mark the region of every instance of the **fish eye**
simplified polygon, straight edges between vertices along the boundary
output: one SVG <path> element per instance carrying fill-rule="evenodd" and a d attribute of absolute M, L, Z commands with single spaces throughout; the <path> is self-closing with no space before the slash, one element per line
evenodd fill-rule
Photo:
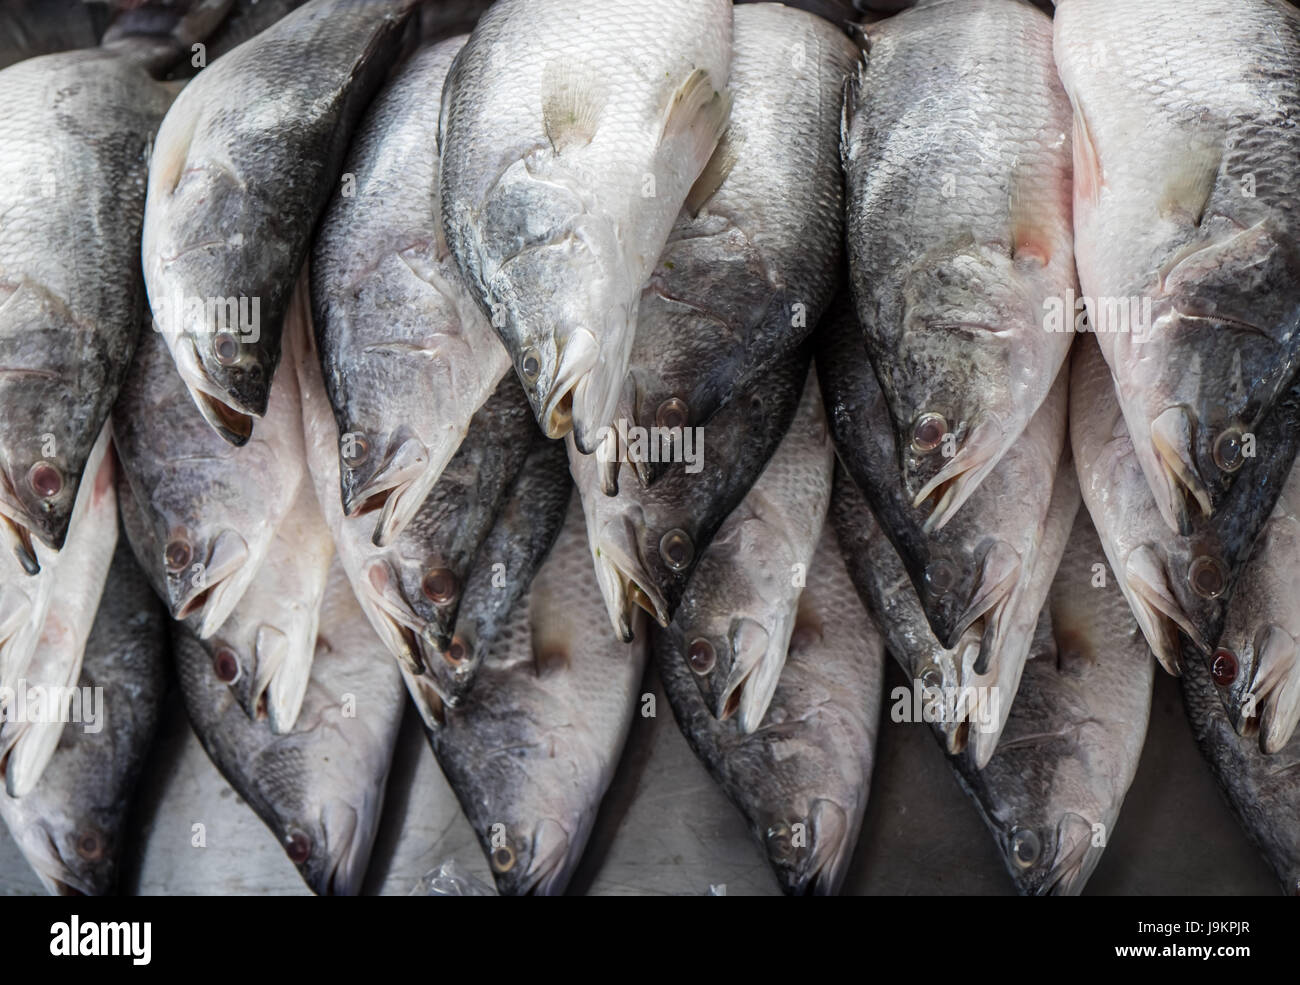
<path fill-rule="evenodd" d="M 63 486 L 62 476 L 58 468 L 48 462 L 39 461 L 32 466 L 28 473 L 28 484 L 36 495 L 44 499 L 51 499 L 60 492 Z"/>
<path fill-rule="evenodd" d="M 673 397 L 662 402 L 656 411 L 656 424 L 662 428 L 671 430 L 685 427 L 689 418 L 689 413 L 687 404 L 679 398 Z"/>
<path fill-rule="evenodd" d="M 491 866 L 495 872 L 504 874 L 508 872 L 514 867 L 516 860 L 515 852 L 507 845 L 501 845 L 493 850 L 490 857 Z"/>
<path fill-rule="evenodd" d="M 955 567 L 951 562 L 940 558 L 929 563 L 925 568 L 924 579 L 930 591 L 937 595 L 945 595 L 955 587 L 957 580 L 957 572 Z"/>
<path fill-rule="evenodd" d="M 104 855 L 104 843 L 99 833 L 93 830 L 86 830 L 78 834 L 75 843 L 75 849 L 82 858 L 88 861 L 98 861 Z"/>
<path fill-rule="evenodd" d="M 237 655 L 233 649 L 225 645 L 221 645 L 216 650 L 213 656 L 213 667 L 217 678 L 228 685 L 238 679 L 240 672 L 240 665 Z"/>
<path fill-rule="evenodd" d="M 302 864 L 310 857 L 312 848 L 311 838 L 303 832 L 297 831 L 291 834 L 286 841 L 285 846 L 286 853 L 292 862 L 296 864 Z"/>
<path fill-rule="evenodd" d="M 468 657 L 468 649 L 461 637 L 458 636 L 453 638 L 449 647 L 443 655 L 446 662 L 454 667 L 459 667 Z"/>
<path fill-rule="evenodd" d="M 716 664 L 716 654 L 713 646 L 707 639 L 697 638 L 690 643 L 687 652 L 687 660 L 693 672 L 701 676 L 710 673 Z"/>
<path fill-rule="evenodd" d="M 1196 558 L 1189 567 L 1188 578 L 1191 587 L 1196 594 L 1206 599 L 1218 598 L 1226 588 L 1227 575 L 1223 564 L 1215 558 L 1205 555 Z"/>
<path fill-rule="evenodd" d="M 1228 649 L 1221 647 L 1215 651 L 1211 664 L 1210 672 L 1214 683 L 1220 687 L 1229 687 L 1236 678 L 1238 671 L 1238 662 L 1235 655 Z"/>
<path fill-rule="evenodd" d="M 1022 828 L 1017 828 L 1012 831 L 1010 842 L 1011 853 L 1013 860 L 1017 866 L 1026 870 L 1036 864 L 1041 854 L 1041 842 L 1038 835 L 1030 829 Z"/>
<path fill-rule="evenodd" d="M 525 382 L 530 384 L 535 383 L 540 375 L 541 369 L 540 358 L 536 349 L 530 348 L 523 353 L 520 364 L 520 370 Z"/>
<path fill-rule="evenodd" d="M 778 822 L 767 829 L 765 840 L 770 855 L 776 860 L 788 860 L 794 853 L 794 849 L 791 830 L 789 826 L 783 822 Z"/>
<path fill-rule="evenodd" d="M 349 434 L 344 436 L 342 451 L 342 457 L 345 465 L 350 468 L 356 468 L 365 462 L 370 452 L 370 446 L 365 437 L 359 434 Z"/>
<path fill-rule="evenodd" d="M 213 353 L 219 364 L 223 366 L 231 366 L 239 360 L 240 348 L 238 340 L 230 332 L 220 332 L 214 336 L 212 344 Z"/>
<path fill-rule="evenodd" d="M 681 572 L 689 566 L 694 556 L 694 546 L 688 534 L 679 528 L 674 528 L 665 533 L 660 540 L 659 548 L 661 556 L 669 568 L 676 572 Z"/>
<path fill-rule="evenodd" d="M 188 542 L 182 539 L 174 539 L 167 544 L 164 551 L 164 559 L 167 569 L 172 572 L 178 572 L 186 568 L 189 564 L 193 554 L 192 548 Z"/>
<path fill-rule="evenodd" d="M 1229 473 L 1237 471 L 1244 463 L 1244 455 L 1243 436 L 1241 431 L 1235 427 L 1224 430 L 1216 439 L 1213 448 L 1213 458 L 1217 466 L 1222 470 Z"/>
<path fill-rule="evenodd" d="M 943 415 L 931 412 L 921 414 L 914 425 L 912 441 L 913 448 L 923 454 L 932 451 L 939 446 L 948 430 L 947 423 Z"/>
<path fill-rule="evenodd" d="M 938 689 L 942 686 L 943 680 L 943 675 L 940 669 L 934 664 L 928 664 L 921 671 L 918 677 L 923 687 L 927 689 Z"/>
<path fill-rule="evenodd" d="M 421 590 L 428 599 L 436 604 L 446 604 L 454 599 L 458 591 L 457 580 L 453 572 L 446 568 L 434 568 L 425 573 L 421 583 Z"/>

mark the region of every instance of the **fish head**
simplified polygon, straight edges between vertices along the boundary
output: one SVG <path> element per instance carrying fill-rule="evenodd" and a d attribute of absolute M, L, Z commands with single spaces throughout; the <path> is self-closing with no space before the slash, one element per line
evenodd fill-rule
<path fill-rule="evenodd" d="M 232 445 L 243 446 L 251 438 L 254 421 L 265 414 L 269 397 L 270 381 L 278 361 L 278 350 L 272 355 L 264 343 L 240 341 L 233 333 L 211 331 L 184 334 L 171 344 L 178 371 L 202 416 L 217 433 Z"/>
<path fill-rule="evenodd" d="M 990 642 L 1000 641 L 1007 601 L 1019 582 L 1022 570 L 1022 560 L 1019 553 L 1006 541 L 991 537 L 981 537 L 974 540 L 967 538 L 932 538 L 927 545 L 929 549 L 920 571 L 913 575 L 919 598 L 936 637 L 945 648 L 952 649 L 971 626 L 979 623 L 990 628 Z M 986 668 L 982 666 L 976 669 L 982 674 Z"/>
<path fill-rule="evenodd" d="M 772 868 L 784 893 L 791 896 L 835 895 L 844 879 L 855 845 L 849 811 L 829 799 L 817 797 L 808 808 L 793 818 L 767 813 L 761 821 L 757 832 Z"/>
<path fill-rule="evenodd" d="M 1180 616 L 1176 622 L 1206 655 L 1222 633 L 1238 571 L 1229 553 L 1211 528 L 1187 537 L 1171 535 L 1163 539 L 1166 577 Z"/>
<path fill-rule="evenodd" d="M 1300 643 L 1283 627 L 1243 599 L 1244 604 L 1231 606 L 1224 631 L 1213 651 L 1207 656 L 1186 647 L 1185 659 L 1205 659 L 1210 678 L 1236 731 L 1243 736 L 1257 736 L 1261 751 L 1268 755 L 1280 751 L 1290 739 L 1300 718 Z"/>
<path fill-rule="evenodd" d="M 55 551 L 61 549 L 66 539 L 75 504 L 81 476 L 90 448 L 81 435 L 64 435 L 66 424 L 44 430 L 24 431 L 21 423 L 7 420 L 5 444 L 0 450 L 0 534 L 4 549 L 12 554 L 30 575 L 40 570 L 33 535 Z M 19 434 L 31 434 L 31 440 L 15 440 Z M 46 424 L 36 423 L 35 428 L 46 428 Z"/>
<path fill-rule="evenodd" d="M 82 812 L 71 813 L 66 809 L 49 810 L 19 828 L 18 839 L 42 883 L 52 895 L 67 897 L 107 895 L 115 889 L 117 879 L 119 846 L 113 824 L 98 816 L 103 812 L 90 808 Z"/>
<path fill-rule="evenodd" d="M 688 580 L 698 560 L 696 545 L 699 541 L 696 525 L 688 518 L 659 517 L 639 504 L 629 504 L 597 524 L 597 535 L 591 542 L 597 577 L 615 631 L 623 642 L 632 641 L 636 608 L 642 608 L 663 627 L 667 627 L 683 597 Z"/>
<path fill-rule="evenodd" d="M 1040 316 L 1019 284 L 1017 262 L 994 248 L 965 244 L 921 258 L 906 276 L 899 302 L 896 350 L 875 364 L 888 403 L 905 487 L 915 506 L 931 501 L 926 530 L 941 529 L 992 470 L 1011 441 L 1021 434 L 1036 407 L 1026 404 L 1025 382 L 1033 373 L 1033 335 L 1024 331 L 1027 324 L 1040 333 Z"/>
<path fill-rule="evenodd" d="M 481 837 L 498 891 L 504 896 L 557 895 L 563 891 L 576 867 L 581 840 L 575 840 L 559 821 L 544 817 L 533 822 L 506 823 L 498 825 Z"/>
<path fill-rule="evenodd" d="M 401 426 L 387 434 L 378 427 L 340 426 L 339 449 L 341 497 L 345 514 L 351 516 L 398 508 L 409 521 L 419 503 L 406 504 L 400 501 L 428 491 L 427 484 L 419 483 L 429 470 L 430 450 L 409 427 Z M 391 508 L 389 500 L 396 500 Z"/>
<path fill-rule="evenodd" d="M 1028 896 L 1051 895 L 1078 895 L 1100 859 L 1102 845 L 1096 844 L 1099 827 L 1082 814 L 1066 811 L 1056 816 L 1003 826 L 1002 845 L 1006 863 L 1020 892 Z"/>
<path fill-rule="evenodd" d="M 407 586 L 412 579 L 412 573 L 403 574 L 403 567 L 411 567 L 391 550 L 364 565 L 358 589 L 358 597 L 385 646 L 406 670 L 417 677 L 440 661 L 431 633 L 426 633 L 427 625 L 413 607 L 411 598 L 420 592 L 418 579 L 413 592 Z"/>

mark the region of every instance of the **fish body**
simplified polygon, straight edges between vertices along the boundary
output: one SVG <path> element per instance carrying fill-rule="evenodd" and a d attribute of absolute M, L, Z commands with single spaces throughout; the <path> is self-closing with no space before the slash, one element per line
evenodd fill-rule
<path fill-rule="evenodd" d="M 552 438 L 574 431 L 580 451 L 593 453 L 614 417 L 637 327 L 639 298 L 694 182 L 704 169 L 727 123 L 733 11 L 728 0 L 663 0 L 651 6 L 635 0 L 499 0 L 481 18 L 445 81 L 440 127 L 442 215 L 448 244 L 480 305 L 505 343 L 543 431 Z"/>
<path fill-rule="evenodd" d="M 846 95 L 842 147 L 847 193 L 846 231 L 851 284 L 865 343 L 890 409 L 900 470 L 914 505 L 930 502 L 927 529 L 943 528 L 995 467 L 1046 399 L 1070 348 L 1072 332 L 1048 330 L 1047 312 L 1074 284 L 1071 217 L 1070 109 L 1052 60 L 1052 20 L 1018 0 L 974 0 L 924 4 L 864 28 L 865 58 Z"/>
<path fill-rule="evenodd" d="M 785 892 L 792 895 L 832 895 L 840 888 L 857 841 L 868 794 L 878 728 L 885 656 L 882 640 L 857 598 L 832 530 L 823 531 L 809 570 L 783 669 L 761 724 L 756 730 L 746 731 L 736 719 L 718 722 L 697 688 L 691 664 L 681 658 L 694 631 L 684 606 L 668 629 L 654 632 L 656 663 L 675 716 L 691 747 L 742 813 Z M 701 577 L 716 548 L 716 542 L 700 568 Z"/>

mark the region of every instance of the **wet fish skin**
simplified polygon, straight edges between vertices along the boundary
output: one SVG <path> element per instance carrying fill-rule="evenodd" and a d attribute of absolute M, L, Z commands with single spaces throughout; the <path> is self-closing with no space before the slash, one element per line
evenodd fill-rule
<path fill-rule="evenodd" d="M 573 489 L 564 444 L 539 433 L 474 560 L 462 592 L 452 638 L 444 653 L 450 672 L 439 667 L 433 673 L 440 681 L 439 691 L 451 707 L 459 706 L 470 693 L 481 665 L 508 624 L 508 618 L 528 590 L 538 570 L 548 556 L 564 522 Z"/>
<path fill-rule="evenodd" d="M 745 400 L 731 402 L 703 429 L 700 471 L 688 474 L 685 462 L 678 462 L 656 484 L 645 490 L 635 482 L 621 482 L 617 496 L 607 496 L 603 490 L 600 458 L 580 454 L 571 440 L 568 445 L 570 468 L 583 502 L 593 563 L 614 631 L 624 642 L 632 639 L 632 615 L 638 607 L 645 608 L 661 626 L 670 623 L 694 568 L 724 520 L 743 499 L 775 451 L 795 416 L 808 368 L 809 351 L 807 347 L 774 368 Z M 681 558 L 676 570 L 663 558 L 665 536 Z M 623 474 L 630 479 L 631 464 L 621 463 Z"/>
<path fill-rule="evenodd" d="M 963 786 L 991 832 L 1021 895 L 1079 895 L 1111 836 L 1126 793 L 1136 772 L 1146 734 L 1154 679 L 1154 662 L 1122 595 L 1111 579 L 1098 587 L 1092 569 L 1104 556 L 1087 512 L 1079 511 L 1040 623 L 1034 648 L 996 753 L 981 770 L 965 755 L 951 761 Z"/>
<path fill-rule="evenodd" d="M 378 823 L 392 753 L 404 705 L 399 674 L 361 614 L 340 565 L 330 571 L 310 683 L 296 726 L 288 735 L 274 735 L 265 721 L 251 721 L 239 706 L 230 688 L 219 679 L 204 648 L 186 625 L 173 626 L 173 640 L 182 692 L 190 721 L 206 752 L 225 778 L 274 833 L 312 890 L 319 895 L 355 895 L 360 890 Z"/>
<path fill-rule="evenodd" d="M 166 688 L 167 635 L 165 613 L 135 561 L 123 536 L 119 538 L 81 665 L 80 688 L 103 688 L 98 731 L 88 732 L 80 725 L 68 724 L 38 786 L 19 800 L 0 792 L 0 815 L 42 883 L 52 895 L 107 895 L 115 890 L 131 801 L 155 733 Z"/>
<path fill-rule="evenodd" d="M 242 46 L 214 62 L 183 90 L 159 129 L 150 168 L 142 243 L 144 274 L 150 302 L 178 369 L 203 417 L 226 440 L 239 446 L 249 440 L 255 419 L 264 417 L 281 352 L 283 322 L 295 282 L 307 257 L 310 236 L 339 175 L 349 137 L 365 106 L 394 62 L 413 0 L 312 0 Z M 229 308 L 206 303 L 211 299 L 238 300 L 242 307 L 233 333 Z M 206 302 L 201 316 L 193 299 Z"/>
<path fill-rule="evenodd" d="M 685 641 L 676 657 L 693 668 L 690 674 L 711 714 L 719 720 L 734 717 L 742 733 L 751 733 L 760 726 L 779 681 L 796 624 L 801 595 L 817 549 L 830 497 L 834 458 L 815 372 L 810 371 L 793 423 L 756 482 L 720 527 L 691 578 L 673 621 Z M 710 667 L 696 667 L 690 651 L 702 642 L 708 649 Z"/>
<path fill-rule="evenodd" d="M 471 418 L 510 368 L 509 357 L 466 287 L 442 236 L 436 147 L 440 89 L 450 64 L 465 42 L 463 36 L 417 51 L 378 96 L 359 125 L 343 173 L 356 175 L 356 190 L 340 188 L 326 210 L 313 247 L 311 270 L 313 319 L 327 387 L 340 432 L 341 492 L 346 513 L 372 512 L 378 517 L 375 535 L 380 546 L 390 545 L 418 510 L 466 434 Z"/>
<path fill-rule="evenodd" d="M 868 352 L 890 407 L 904 483 L 915 504 L 933 500 L 926 529 L 943 528 L 1018 437 L 1048 393 L 1069 351 L 1072 334 L 1045 330 L 1045 306 L 1074 286 L 1070 208 L 1070 110 L 1052 61 L 1052 21 L 1030 6 L 1008 0 L 924 4 L 864 28 L 867 53 L 846 97 L 841 143 L 847 191 L 846 230 L 851 284 Z"/>
<path fill-rule="evenodd" d="M 1276 872 L 1284 895 L 1300 897 L 1300 767 L 1300 737 L 1293 736 L 1283 748 L 1271 755 L 1263 754 L 1254 739 L 1237 735 L 1203 661 L 1190 660 L 1181 680 L 1185 709 L 1200 751 L 1209 765 L 1226 800 L 1253 843 Z"/>
<path fill-rule="evenodd" d="M 291 509 L 304 474 L 304 455 L 298 391 L 293 368 L 277 374 L 276 393 L 257 436 L 243 447 L 234 447 L 216 435 L 193 405 L 158 333 L 145 331 L 112 416 L 113 439 L 137 505 L 143 508 L 150 537 L 141 543 L 129 524 L 127 529 L 137 556 L 177 620 L 201 613 L 196 632 L 209 639 L 234 608 L 261 566 L 279 524 Z M 174 563 L 167 563 L 168 545 L 175 547 Z"/>
<path fill-rule="evenodd" d="M 1119 319 L 1111 304 L 1136 299 L 1142 331 L 1124 331 L 1124 323 L 1098 333 L 1140 461 L 1162 517 L 1171 530 L 1186 534 L 1193 519 L 1222 513 L 1229 488 L 1246 478 L 1218 464 L 1215 447 L 1228 431 L 1254 432 L 1294 379 L 1300 360 L 1300 222 L 1294 208 L 1300 181 L 1294 162 L 1300 154 L 1300 134 L 1292 123 L 1300 111 L 1300 9 L 1277 0 L 1249 0 L 1229 10 L 1207 0 L 1187 4 L 1155 0 L 1136 9 L 1115 1 L 1061 0 L 1055 21 L 1057 63 L 1074 107 L 1076 252 L 1083 295 L 1107 300 L 1107 312 L 1092 311 L 1093 320 Z"/>
<path fill-rule="evenodd" d="M 635 333 L 640 292 L 696 179 L 704 169 L 726 125 L 729 103 L 726 88 L 732 43 L 732 8 L 728 0 L 661 0 L 652 7 L 635 0 L 499 0 L 481 18 L 444 84 L 440 131 L 442 212 L 447 241 L 483 310 L 507 347 L 544 433 L 559 438 L 573 430 L 581 452 L 593 453 L 614 418 Z"/>
<path fill-rule="evenodd" d="M 837 127 L 844 83 L 859 51 L 841 30 L 803 11 L 771 3 L 737 7 L 735 18 L 731 86 L 734 96 L 729 126 L 675 224 L 642 296 L 620 416 L 647 430 L 684 418 L 683 426 L 705 426 L 721 406 L 746 392 L 776 363 L 791 354 L 814 329 L 842 281 L 843 197 Z M 664 474 L 667 463 L 636 462 L 643 484 Z"/>
<path fill-rule="evenodd" d="M 138 257 L 149 143 L 171 100 L 128 46 L 120 50 L 90 49 L 29 58 L 0 72 L 0 98 L 8 107 L 0 148 L 0 320 L 0 400 L 6 426 L 0 438 L 0 525 L 11 548 L 18 551 L 30 571 L 36 564 L 31 535 L 57 550 L 62 547 L 85 463 L 126 374 L 137 340 L 144 299 Z"/>
<path fill-rule="evenodd" d="M 642 631 L 633 644 L 610 640 L 588 554 L 580 503 L 573 496 L 560 537 L 532 584 L 528 600 L 516 606 L 506 628 L 480 670 L 478 683 L 462 708 L 448 711 L 444 723 L 427 731 L 429 742 L 491 864 L 501 895 L 561 895 L 578 864 L 601 800 L 617 765 L 632 717 L 636 713 L 647 649 Z"/>
<path fill-rule="evenodd" d="M 808 576 L 782 674 L 763 722 L 756 731 L 746 734 L 735 720 L 716 721 L 691 678 L 695 676 L 681 655 L 690 636 L 680 612 L 669 629 L 653 631 L 656 664 L 677 723 L 698 757 L 740 810 L 787 895 L 834 895 L 842 884 L 857 840 L 867 799 L 879 721 L 885 656 L 883 642 L 854 593 L 834 533 L 828 528 L 822 533 Z M 794 836 L 796 824 L 803 824 L 807 840 L 801 847 Z"/>
<path fill-rule="evenodd" d="M 88 477 L 74 512 L 75 524 L 58 559 L 57 576 L 50 587 L 48 601 L 34 650 L 25 667 L 19 668 L 5 685 L 30 694 L 37 688 L 53 702 L 58 694 L 60 715 L 32 714 L 4 718 L 0 728 L 0 769 L 8 797 L 23 798 L 36 787 L 65 732 L 63 715 L 73 700 L 71 690 L 52 690 L 74 688 L 81 676 L 83 659 L 114 554 L 118 532 L 114 458 L 100 451 L 97 471 Z M 101 448 L 107 439 L 101 436 Z"/>

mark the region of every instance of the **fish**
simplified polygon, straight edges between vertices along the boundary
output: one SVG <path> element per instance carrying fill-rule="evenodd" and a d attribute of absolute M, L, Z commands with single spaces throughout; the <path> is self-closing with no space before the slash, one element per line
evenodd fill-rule
<path fill-rule="evenodd" d="M 400 676 L 360 612 L 341 566 L 334 564 L 328 580 L 309 685 L 296 725 L 288 735 L 275 735 L 266 721 L 249 719 L 189 625 L 173 623 L 173 643 L 184 704 L 195 733 L 217 769 L 274 834 L 311 889 L 318 895 L 355 895 L 361 890 L 379 820 L 390 764 L 404 706 Z"/>
<path fill-rule="evenodd" d="M 109 574 L 118 537 L 117 505 L 115 491 L 115 459 L 105 453 L 83 494 L 87 499 L 61 553 L 39 637 L 29 662 L 7 686 L 13 689 L 0 696 L 9 707 L 0 718 L 0 769 L 8 797 L 22 798 L 35 788 L 60 743 L 83 665 L 83 658 Z M 43 695 L 47 703 L 19 715 L 17 692 L 22 690 L 30 701 L 34 692 Z"/>
<path fill-rule="evenodd" d="M 730 103 L 727 87 L 732 51 L 732 6 L 729 0 L 663 0 L 651 6 L 636 0 L 499 0 L 480 19 L 443 85 L 439 135 L 442 215 L 447 242 L 473 294 L 507 348 L 544 434 L 555 439 L 574 431 L 578 450 L 590 455 L 604 439 L 615 415 L 637 327 L 639 298 L 691 189 L 710 159 L 727 125 Z"/>
<path fill-rule="evenodd" d="M 797 623 L 802 594 L 818 546 L 829 503 L 834 460 L 815 371 L 810 371 L 793 423 L 756 482 L 718 530 L 691 578 L 673 620 L 677 660 L 687 665 L 710 714 L 721 721 L 734 717 L 742 735 L 758 730 L 777 687 Z"/>
<path fill-rule="evenodd" d="M 1032 569 L 1052 503 L 1053 486 L 1066 443 L 1067 373 L 1062 373 L 1028 425 L 953 520 L 941 530 L 926 530 L 926 512 L 914 505 L 897 468 L 887 401 L 862 346 L 858 320 L 851 298 L 842 293 L 817 331 L 816 360 L 825 398 L 827 416 L 840 461 L 862 491 L 907 571 L 933 633 L 945 649 L 954 649 L 973 624 L 984 626 L 977 666 L 983 672 L 1002 645 L 1010 614 Z"/>
<path fill-rule="evenodd" d="M 790 8 L 808 12 L 840 26 L 844 26 L 857 20 L 859 15 L 852 0 L 791 0 L 786 6 Z M 767 0 L 735 0 L 736 6 L 760 3 L 767 5 Z"/>
<path fill-rule="evenodd" d="M 1277 875 L 1283 894 L 1300 897 L 1300 736 L 1293 736 L 1284 747 L 1271 755 L 1262 752 L 1254 738 L 1239 736 L 1217 693 L 1209 670 L 1202 661 L 1191 661 L 1181 679 L 1185 712 L 1202 755 L 1208 764 L 1225 799 L 1246 833 Z"/>
<path fill-rule="evenodd" d="M 189 393 L 204 419 L 225 440 L 238 446 L 249 442 L 255 420 L 265 417 L 281 352 L 283 322 L 294 285 L 308 256 L 310 236 L 333 191 L 353 129 L 396 58 L 413 0 L 312 0 L 213 63 L 182 90 L 158 129 L 150 163 L 141 245 L 145 284 L 154 318 Z"/>
<path fill-rule="evenodd" d="M 563 525 L 573 490 L 564 443 L 537 433 L 532 449 L 515 479 L 475 557 L 461 594 L 452 637 L 442 655 L 451 672 L 437 668 L 438 692 L 451 707 L 458 707 L 469 695 L 481 667 L 506 625 L 517 603 L 525 596 L 538 570 L 548 556 Z"/>
<path fill-rule="evenodd" d="M 29 58 L 0 71 L 0 101 L 8 107 L 0 144 L 0 365 L 0 400 L 5 426 L 0 436 L 0 538 L 31 574 L 38 568 L 33 537 L 57 551 L 63 546 L 87 459 L 126 375 L 139 334 L 145 295 L 139 269 L 139 248 L 150 142 L 171 101 L 171 94 L 150 75 L 152 46 L 139 47 L 127 39 L 115 47 L 93 48 Z"/>
<path fill-rule="evenodd" d="M 679 727 L 697 756 L 744 816 L 784 892 L 790 895 L 834 895 L 842 885 L 856 844 L 866 805 L 879 725 L 885 655 L 882 639 L 856 597 L 832 529 L 823 530 L 810 566 L 783 670 L 765 718 L 757 730 L 746 733 L 737 720 L 717 721 L 693 681 L 692 665 L 681 658 L 692 631 L 681 610 L 669 629 L 653 632 L 655 663 Z"/>
<path fill-rule="evenodd" d="M 734 94 L 729 126 L 681 212 L 641 296 L 636 333 L 618 415 L 644 429 L 703 426 L 731 399 L 745 394 L 774 364 L 790 356 L 813 330 L 841 284 L 843 252 L 843 198 L 837 128 L 843 83 L 856 60 L 857 48 L 842 31 L 804 11 L 771 3 L 737 7 L 730 83 Z M 653 463 L 634 458 L 639 479 L 647 485 L 667 471 L 667 463 Z"/>
<path fill-rule="evenodd" d="M 0 791 L 0 816 L 48 893 L 61 896 L 101 896 L 116 891 L 130 808 L 160 719 L 167 682 L 168 643 L 165 613 L 135 561 L 124 537 L 119 536 L 85 649 L 78 688 L 98 689 L 103 698 L 88 699 L 82 690 L 82 722 L 68 722 L 37 786 L 19 799 Z M 87 714 L 86 701 L 95 709 Z"/>
<path fill-rule="evenodd" d="M 1029 5 L 1008 0 L 928 1 L 863 29 L 864 57 L 846 92 L 841 145 L 847 192 L 846 236 L 851 286 L 866 348 L 891 412 L 899 471 L 914 505 L 929 504 L 925 530 L 941 529 L 950 522 L 1023 431 L 1047 396 L 1068 354 L 1074 333 L 1052 328 L 1047 315 L 1075 284 L 1072 248 L 1070 107 L 1052 62 L 1052 21 Z"/>
<path fill-rule="evenodd" d="M 582 855 L 598 808 L 619 760 L 633 716 L 637 712 L 647 649 L 643 631 L 630 644 L 609 639 L 584 536 L 584 522 L 578 497 L 572 495 L 565 522 L 552 551 L 480 669 L 478 683 L 462 708 L 447 711 L 444 723 L 426 730 L 428 741 L 482 847 L 501 895 L 562 895 Z"/>
<path fill-rule="evenodd" d="M 306 0 L 234 0 L 228 12 L 206 42 L 201 65 L 191 64 L 181 74 L 193 74 L 266 30 L 303 5 Z"/>
<path fill-rule="evenodd" d="M 215 434 L 193 404 L 158 332 L 145 331 L 111 417 L 114 444 L 136 504 L 142 508 L 147 538 L 126 526 L 136 556 L 167 604 L 173 619 L 198 618 L 197 634 L 208 640 L 232 613 L 265 560 L 278 527 L 292 509 L 306 470 L 296 377 L 293 368 L 277 373 L 277 389 L 257 438 L 242 447 L 232 446 Z"/>
<path fill-rule="evenodd" d="M 1233 727 L 1244 737 L 1258 735 L 1260 750 L 1266 754 L 1278 753 L 1292 740 L 1300 714 L 1300 652 L 1296 651 L 1300 632 L 1294 614 L 1294 573 L 1300 569 L 1300 467 L 1294 466 L 1226 607 L 1224 630 L 1208 660 L 1209 679 L 1218 691 Z M 1184 642 L 1184 663 L 1208 659 Z"/>
<path fill-rule="evenodd" d="M 976 769 L 966 756 L 949 761 L 992 835 L 1008 871 L 1021 895 L 1080 895 L 1112 835 L 1127 791 L 1136 773 L 1146 734 L 1153 691 L 1155 662 L 1116 583 L 1106 575 L 1103 551 L 1087 511 L 1079 511 L 1038 627 L 1033 650 L 996 753 L 984 768 Z"/>
<path fill-rule="evenodd" d="M 263 563 L 232 613 L 210 638 L 201 640 L 218 678 L 229 684 L 246 714 L 253 720 L 266 719 L 273 734 L 284 735 L 293 729 L 309 684 L 323 602 L 335 549 L 311 483 L 303 480 L 291 510 L 278 527 Z"/>
<path fill-rule="evenodd" d="M 356 188 L 339 188 L 327 209 L 313 247 L 311 270 L 313 319 L 327 390 L 338 422 L 342 498 L 346 514 L 374 513 L 376 544 L 388 547 L 410 522 L 465 437 L 472 418 L 510 368 L 509 356 L 464 284 L 442 236 L 438 197 L 437 127 L 442 81 L 465 40 L 462 36 L 422 49 L 403 65 L 367 111 L 344 164 L 344 173 L 356 176 Z"/>
<path fill-rule="evenodd" d="M 1277 0 L 1248 0 L 1229 9 L 1208 0 L 1152 0 L 1137 7 L 1112 0 L 1060 0 L 1055 21 L 1055 52 L 1060 75 L 1073 107 L 1075 252 L 1088 318 L 1112 374 L 1134 449 L 1163 521 L 1174 532 L 1188 535 L 1192 520 L 1224 513 L 1230 487 L 1245 480 L 1246 436 L 1258 430 L 1300 369 L 1300 219 L 1293 205 L 1300 194 L 1300 133 L 1292 123 L 1300 114 L 1300 9 Z M 1279 485 L 1290 467 L 1288 459 L 1280 464 Z"/>
<path fill-rule="evenodd" d="M 634 482 L 621 482 L 616 496 L 605 495 L 600 455 L 583 455 L 572 438 L 566 438 L 571 471 L 583 503 L 592 558 L 614 633 L 625 642 L 632 639 L 633 613 L 642 607 L 663 627 L 672 620 L 693 570 L 727 516 L 738 506 L 761 473 L 794 419 L 807 374 L 809 352 L 806 346 L 790 359 L 778 364 L 744 400 L 734 401 L 716 415 L 707 428 L 682 430 L 664 451 L 677 460 L 665 476 L 647 489 Z M 634 467 L 625 459 L 618 466 L 628 476 Z"/>

